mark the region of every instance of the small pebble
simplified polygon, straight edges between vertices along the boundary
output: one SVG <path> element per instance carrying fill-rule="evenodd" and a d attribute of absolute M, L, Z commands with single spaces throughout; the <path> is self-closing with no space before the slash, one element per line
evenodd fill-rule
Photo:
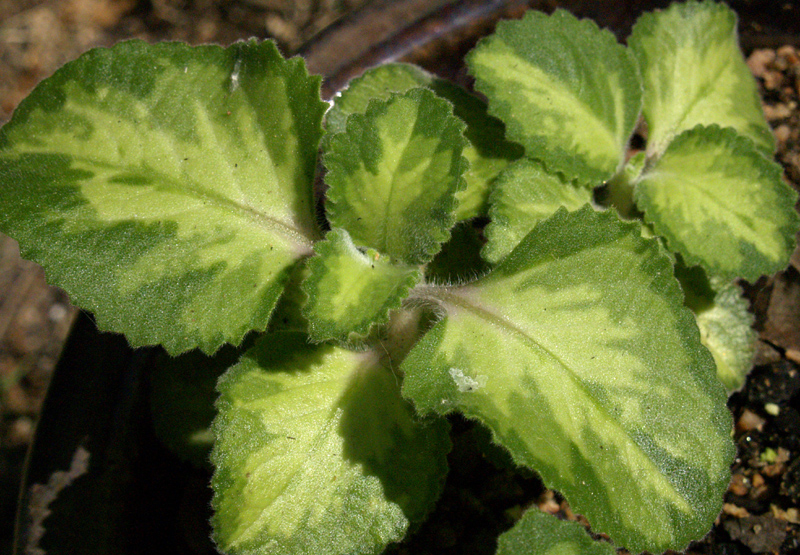
<path fill-rule="evenodd" d="M 767 71 L 767 67 L 773 62 L 776 56 L 776 52 L 771 49 L 759 49 L 754 51 L 747 60 L 747 65 L 755 77 L 763 77 Z"/>
<path fill-rule="evenodd" d="M 791 131 L 790 127 L 786 124 L 781 124 L 773 130 L 774 135 L 778 143 L 785 144 L 789 140 L 791 135 Z"/>
<path fill-rule="evenodd" d="M 784 520 L 790 522 L 794 524 L 800 524 L 800 511 L 797 507 L 792 507 L 785 510 L 782 509 L 773 503 L 770 507 L 771 512 L 773 517 L 780 520 Z"/>
<path fill-rule="evenodd" d="M 792 113 L 790 107 L 785 104 L 779 104 L 775 105 L 768 105 L 764 106 L 764 112 L 765 116 L 768 121 L 773 121 L 783 119 L 790 117 Z"/>
<path fill-rule="evenodd" d="M 765 413 L 766 412 L 772 416 L 778 416 L 780 413 L 780 406 L 775 403 L 766 403 L 764 406 Z"/>
<path fill-rule="evenodd" d="M 551 514 L 557 514 L 560 508 L 559 503 L 555 499 L 552 491 L 549 490 L 542 494 L 537 502 L 538 508 L 542 511 Z"/>
<path fill-rule="evenodd" d="M 732 477 L 729 487 L 729 491 L 738 497 L 742 497 L 747 495 L 749 491 L 749 481 L 744 475 L 740 473 L 735 473 Z"/>
<path fill-rule="evenodd" d="M 21 417 L 14 420 L 9 427 L 6 435 L 5 442 L 8 447 L 18 447 L 27 445 L 32 441 L 34 426 L 32 419 L 28 417 Z"/>
<path fill-rule="evenodd" d="M 67 308 L 62 304 L 55 304 L 50 307 L 48 314 L 48 319 L 53 322 L 59 322 L 63 320 L 67 316 L 68 312 Z"/>
<path fill-rule="evenodd" d="M 749 409 L 745 409 L 736 424 L 737 431 L 741 433 L 755 429 L 760 431 L 766 422 L 766 420 Z"/>
<path fill-rule="evenodd" d="M 786 45 L 779 48 L 776 52 L 776 59 L 780 59 L 783 61 L 781 63 L 786 65 L 787 68 L 796 66 L 800 64 L 800 58 L 795 48 L 791 45 Z"/>
<path fill-rule="evenodd" d="M 783 75 L 780 71 L 767 71 L 762 77 L 764 81 L 764 85 L 765 89 L 770 90 L 775 90 L 779 88 L 781 84 Z"/>
<path fill-rule="evenodd" d="M 785 357 L 789 360 L 798 364 L 800 364 L 800 350 L 790 348 L 785 351 Z"/>
<path fill-rule="evenodd" d="M 723 513 L 737 518 L 747 518 L 751 514 L 744 508 L 731 503 L 723 503 Z"/>

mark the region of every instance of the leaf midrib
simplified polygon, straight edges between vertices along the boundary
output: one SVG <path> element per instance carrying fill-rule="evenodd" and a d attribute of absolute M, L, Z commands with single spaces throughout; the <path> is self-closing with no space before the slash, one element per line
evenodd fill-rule
<path fill-rule="evenodd" d="M 229 198 L 200 186 L 195 181 L 188 179 L 180 182 L 161 172 L 154 170 L 148 166 L 137 169 L 142 175 L 153 176 L 153 181 L 145 186 L 158 191 L 167 192 L 206 201 L 221 209 L 253 222 L 266 230 L 278 232 L 296 242 L 308 255 L 312 255 L 313 238 L 293 225 L 282 220 L 260 211 L 251 206 L 237 202 Z M 103 168 L 123 173 L 130 171 L 130 167 L 123 167 L 86 156 L 77 156 L 73 155 L 71 159 L 85 163 L 88 167 Z M 111 184 L 107 181 L 103 181 L 104 185 Z"/>
<path fill-rule="evenodd" d="M 734 222 L 739 229 L 751 230 L 751 234 L 736 234 L 737 237 L 754 245 L 759 244 L 758 240 L 760 236 L 755 230 L 742 219 L 741 213 L 736 211 L 732 206 L 727 205 L 720 194 L 715 194 L 713 189 L 702 185 L 707 182 L 674 172 L 657 170 L 645 177 L 645 182 L 652 181 L 657 189 L 664 189 L 663 181 L 671 181 L 682 184 L 684 188 L 705 199 L 715 206 L 719 207 L 719 211 L 705 212 L 707 220 L 716 224 Z M 660 226 L 662 234 L 673 235 L 677 240 L 679 236 L 662 224 Z M 697 208 L 696 203 L 689 203 L 690 207 Z M 665 211 L 656 209 L 657 214 Z M 721 218 L 715 218 L 714 215 L 721 215 Z M 727 213 L 731 218 L 724 217 Z M 686 240 L 680 239 L 685 244 Z M 728 226 L 729 230 L 733 229 Z"/>
<path fill-rule="evenodd" d="M 306 468 L 306 463 L 312 456 L 312 452 L 316 452 L 333 430 L 330 426 L 323 425 L 321 429 L 317 429 L 307 443 L 307 448 L 303 449 L 302 463 L 296 466 L 286 479 L 280 490 L 275 494 L 270 502 L 261 513 L 271 510 L 277 500 L 284 495 L 288 488 L 295 484 L 297 476 Z M 288 422 L 293 422 L 320 413 L 328 413 L 324 420 L 326 424 L 331 422 L 338 407 L 337 401 L 343 396 L 339 394 L 334 403 L 320 405 L 299 414 L 295 414 Z M 294 387 L 276 393 L 277 398 L 283 393 L 293 391 L 298 389 L 313 388 L 330 384 L 340 385 L 342 378 L 339 376 Z M 259 519 L 255 520 L 240 536 L 240 538 L 249 534 L 255 527 L 259 526 Z M 257 406 L 249 409 L 259 415 L 261 409 Z M 258 467 L 262 468 L 268 462 L 263 462 Z M 234 545 L 246 540 L 239 539 Z"/>
<path fill-rule="evenodd" d="M 648 155 L 658 157 L 666 150 L 673 138 L 680 134 L 680 129 L 689 129 L 685 123 L 687 118 L 702 101 L 707 100 L 710 93 L 714 88 L 719 78 L 725 71 L 729 64 L 723 62 L 713 76 L 703 80 L 703 84 L 697 88 L 693 97 L 686 104 L 684 110 L 677 114 L 670 129 L 662 129 L 662 136 L 659 144 L 653 143 L 652 149 L 648 148 Z M 681 83 L 686 72 L 683 67 L 676 64 L 673 68 L 671 83 Z M 659 95 L 659 106 L 670 105 L 669 99 Z M 674 92 L 670 96 L 674 102 Z M 656 109 L 660 113 L 666 111 Z M 670 86 L 670 90 L 674 88 Z"/>
<path fill-rule="evenodd" d="M 389 228 L 394 226 L 389 223 L 394 223 L 395 217 L 394 213 L 395 205 L 393 201 L 398 188 L 398 181 L 404 176 L 399 175 L 398 168 L 402 166 L 406 159 L 408 152 L 410 143 L 416 128 L 416 118 L 414 125 L 409 127 L 404 135 L 402 142 L 402 152 L 397 158 L 390 174 L 389 187 L 384 213 L 384 224 L 381 228 L 381 240 L 380 242 L 383 246 L 382 252 L 397 256 L 397 252 L 389 249 L 389 243 L 390 237 L 397 237 L 403 234 L 395 232 L 390 235 Z M 418 109 L 414 115 L 418 118 Z"/>
<path fill-rule="evenodd" d="M 581 390 L 601 414 L 605 415 L 607 421 L 620 430 L 623 434 L 655 471 L 675 494 L 682 499 L 686 499 L 683 495 L 665 475 L 648 454 L 622 425 L 596 397 L 572 368 L 555 353 L 539 342 L 525 330 L 521 328 L 488 306 L 479 306 L 474 303 L 466 296 L 459 293 L 465 288 L 445 288 L 431 288 L 427 293 L 434 299 L 446 306 L 449 304 L 459 309 L 468 311 L 477 316 L 501 327 L 522 338 L 524 342 L 534 345 L 549 355 L 565 370 L 567 375 L 577 388 Z"/>

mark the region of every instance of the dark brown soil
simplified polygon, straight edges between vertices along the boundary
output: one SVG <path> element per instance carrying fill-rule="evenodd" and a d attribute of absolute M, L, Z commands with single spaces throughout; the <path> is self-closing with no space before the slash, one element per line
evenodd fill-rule
<path fill-rule="evenodd" d="M 790 268 L 774 277 L 744 285 L 756 316 L 760 339 L 756 365 L 744 389 L 728 400 L 736 422 L 735 438 L 740 449 L 722 515 L 710 536 L 690 546 L 687 553 L 709 554 L 800 553 L 800 273 L 800 253 L 796 252 Z M 107 45 L 126 38 L 227 43 L 249 36 L 274 36 L 288 53 L 350 9 L 368 0 L 51 0 L 0 0 L 0 125 L 7 120 L 16 105 L 39 80 L 92 46 Z M 23 459 L 45 391 L 75 312 L 62 291 L 46 286 L 41 268 L 19 259 L 16 243 L 0 234 L 0 472 L 0 555 L 10 552 L 11 527 Z M 400 554 L 494 553 L 491 535 L 505 529 L 531 504 L 568 518 L 576 518 L 558 496 L 542 489 L 536 477 L 512 472 L 484 455 L 485 439 L 470 424 L 456 420 L 452 472 L 434 518 L 436 525 L 423 526 L 408 543 L 391 549 Z M 750 1 L 731 2 L 747 22 L 741 29 L 750 67 L 761 85 L 766 114 L 778 140 L 777 159 L 784 165 L 788 181 L 800 191 L 800 11 L 795 2 Z"/>

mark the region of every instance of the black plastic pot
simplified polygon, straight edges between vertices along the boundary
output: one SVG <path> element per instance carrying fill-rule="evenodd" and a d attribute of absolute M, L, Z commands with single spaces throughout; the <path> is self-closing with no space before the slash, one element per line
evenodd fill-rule
<path fill-rule="evenodd" d="M 97 332 L 89 315 L 80 315 L 57 368 L 42 411 L 22 488 L 14 553 L 76 554 L 115 555 L 154 553 L 214 553 L 209 536 L 209 474 L 174 456 L 155 436 L 149 408 L 149 375 L 159 350 L 155 348 L 132 350 L 120 335 Z M 518 16 L 528 7 L 548 9 L 560 4 L 581 16 L 591 17 L 624 38 L 640 12 L 670 4 L 666 1 L 526 1 L 378 0 L 333 26 L 301 50 L 311 71 L 328 76 L 323 91 L 328 97 L 365 68 L 387 61 L 413 61 L 440 75 L 464 83 L 468 80 L 461 64 L 461 56 L 502 17 Z M 797 23 L 775 18 L 769 7 L 758 2 L 734 2 L 732 7 L 747 15 L 741 30 L 745 49 L 778 43 L 800 43 L 800 29 L 791 27 Z M 770 23 L 750 24 L 760 17 L 769 17 Z"/>

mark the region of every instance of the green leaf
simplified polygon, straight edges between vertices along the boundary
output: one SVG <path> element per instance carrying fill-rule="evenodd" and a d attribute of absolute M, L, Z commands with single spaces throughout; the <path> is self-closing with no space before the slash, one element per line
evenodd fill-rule
<path fill-rule="evenodd" d="M 640 65 L 645 89 L 644 115 L 648 125 L 648 154 L 660 155 L 673 137 L 699 124 L 732 127 L 755 142 L 758 148 L 770 158 L 774 149 L 774 138 L 764 117 L 756 83 L 744 60 L 738 44 L 735 13 L 724 4 L 708 1 L 675 3 L 665 10 L 642 15 L 634 27 L 629 43 Z"/>
<path fill-rule="evenodd" d="M 516 524 L 508 531 L 500 535 L 496 555 L 614 555 L 616 551 L 611 544 L 593 540 L 582 526 L 575 522 L 564 521 L 533 508 L 528 510 Z"/>
<path fill-rule="evenodd" d="M 460 287 L 419 289 L 416 296 L 438 302 L 447 315 L 420 340 L 403 363 L 404 393 L 422 413 L 447 413 L 455 409 L 486 424 L 519 464 L 537 470 L 547 485 L 563 492 L 574 511 L 585 515 L 596 532 L 603 532 L 633 552 L 679 549 L 708 531 L 720 510 L 734 452 L 730 437 L 731 421 L 723 388 L 715 376 L 712 357 L 702 345 L 691 313 L 683 304 L 683 294 L 673 275 L 671 259 L 656 240 L 643 239 L 638 224 L 620 222 L 613 211 L 597 212 L 588 206 L 571 213 L 562 208 L 551 218 L 539 224 L 493 272 L 478 281 Z"/>
<path fill-rule="evenodd" d="M 744 384 L 747 375 L 753 366 L 757 336 L 753 328 L 754 317 L 748 310 L 748 303 L 737 284 L 733 282 L 725 282 L 718 279 L 709 279 L 699 266 L 688 268 L 679 264 L 676 268 L 676 274 L 683 287 L 686 297 L 685 303 L 694 313 L 701 335 L 701 340 L 714 357 L 718 377 L 729 392 L 740 389 Z"/>
<path fill-rule="evenodd" d="M 333 100 L 333 104 L 325 116 L 326 134 L 325 141 L 329 141 L 333 135 L 346 132 L 346 125 L 348 117 L 353 114 L 361 114 L 365 113 L 371 100 L 388 100 L 393 93 L 404 93 L 415 88 L 428 87 L 436 77 L 414 65 L 401 63 L 390 63 L 380 65 L 367 70 L 360 76 L 350 81 L 345 89 L 340 92 Z"/>
<path fill-rule="evenodd" d="M 356 246 L 374 249 L 398 261 L 418 265 L 429 261 L 448 237 L 448 231 L 453 224 L 454 194 L 463 184 L 461 176 L 467 166 L 461 154 L 465 142 L 462 123 L 453 115 L 450 104 L 425 89 L 414 89 L 402 94 L 394 94 L 386 101 L 375 100 L 370 103 L 365 114 L 352 114 L 347 121 L 347 132 L 335 135 L 331 140 L 325 158 L 329 188 L 327 209 L 332 226 L 347 230 Z"/>
<path fill-rule="evenodd" d="M 490 263 L 496 264 L 512 251 L 527 234 L 541 221 L 550 217 L 562 206 L 574 211 L 592 201 L 592 192 L 588 189 L 566 181 L 562 175 L 548 172 L 541 163 L 531 160 L 521 160 L 511 166 L 499 176 L 495 183 L 490 199 L 491 205 L 490 214 L 491 222 L 486 229 L 487 243 L 481 254 Z"/>
<path fill-rule="evenodd" d="M 476 78 L 476 88 L 488 96 L 490 113 L 505 121 L 509 138 L 523 145 L 528 156 L 542 161 L 549 169 L 594 185 L 609 178 L 622 167 L 627 144 L 636 123 L 641 103 L 641 87 L 634 58 L 607 30 L 601 30 L 591 20 L 579 20 L 562 9 L 549 16 L 535 11 L 528 12 L 521 20 L 500 22 L 494 35 L 482 40 L 467 58 L 470 71 Z"/>
<path fill-rule="evenodd" d="M 739 287 L 732 282 L 716 294 L 712 305 L 704 310 L 696 312 L 696 320 L 701 332 L 701 340 L 713 355 L 717 369 L 717 376 L 729 392 L 741 389 L 754 362 L 757 334 L 752 328 L 754 320 L 753 316 L 748 310 L 748 301 L 742 297 Z"/>
<path fill-rule="evenodd" d="M 469 142 L 465 146 L 462 153 L 470 165 L 463 175 L 467 187 L 455 194 L 459 204 L 454 217 L 459 221 L 486 214 L 487 199 L 491 182 L 511 161 L 522 156 L 522 147 L 504 140 L 505 127 L 501 121 L 487 114 L 487 106 L 482 100 L 450 82 L 436 77 L 414 65 L 398 63 L 380 65 L 368 70 L 361 76 L 353 80 L 334 102 L 333 106 L 326 116 L 327 137 L 346 130 L 346 119 L 351 113 L 364 113 L 371 99 L 387 100 L 392 92 L 401 93 L 413 88 L 426 87 L 453 104 L 454 114 L 466 123 L 465 136 Z"/>
<path fill-rule="evenodd" d="M 379 553 L 389 542 L 400 540 L 409 524 L 422 518 L 438 497 L 446 470 L 446 455 L 450 448 L 446 421 L 418 421 L 411 406 L 400 397 L 396 376 L 382 364 L 376 351 L 352 352 L 329 344 L 310 345 L 302 333 L 278 333 L 265 337 L 219 380 L 218 415 L 213 428 L 217 438 L 211 457 L 216 469 L 213 479 L 214 537 L 223 553 L 318 555 Z"/>
<path fill-rule="evenodd" d="M 389 310 L 398 309 L 410 290 L 422 277 L 418 267 L 394 262 L 376 251 L 361 252 L 353 243 L 345 230 L 333 229 L 325 239 L 315 245 L 316 256 L 308 262 L 310 275 L 303 283 L 303 290 L 309 299 L 302 312 L 308 321 L 312 340 L 318 342 L 330 339 L 347 340 L 351 334 L 362 337 L 366 336 L 373 325 L 388 322 Z"/>
<path fill-rule="evenodd" d="M 783 180 L 781 167 L 761 155 L 750 141 L 729 128 L 699 126 L 681 134 L 672 141 L 660 159 L 644 173 L 635 190 L 635 201 L 657 233 L 666 238 L 669 248 L 681 254 L 689 265 L 702 265 L 710 274 L 729 280 L 739 277 L 752 281 L 785 268 L 795 245 L 795 234 L 800 226 L 800 218 L 793 207 L 798 196 Z"/>
<path fill-rule="evenodd" d="M 237 343 L 251 329 L 264 329 L 295 261 L 311 253 L 312 241 L 318 237 L 311 190 L 324 107 L 319 97 L 320 78 L 308 76 L 302 59 L 283 60 L 272 42 L 239 42 L 226 49 L 216 46 L 191 47 L 176 43 L 147 44 L 133 41 L 90 51 L 43 82 L 22 104 L 0 134 L 0 229 L 20 241 L 22 254 L 45 267 L 50 282 L 67 290 L 73 302 L 94 312 L 99 327 L 124 333 L 133 345 L 163 343 L 172 355 L 197 347 L 210 354 L 225 342 Z"/>

